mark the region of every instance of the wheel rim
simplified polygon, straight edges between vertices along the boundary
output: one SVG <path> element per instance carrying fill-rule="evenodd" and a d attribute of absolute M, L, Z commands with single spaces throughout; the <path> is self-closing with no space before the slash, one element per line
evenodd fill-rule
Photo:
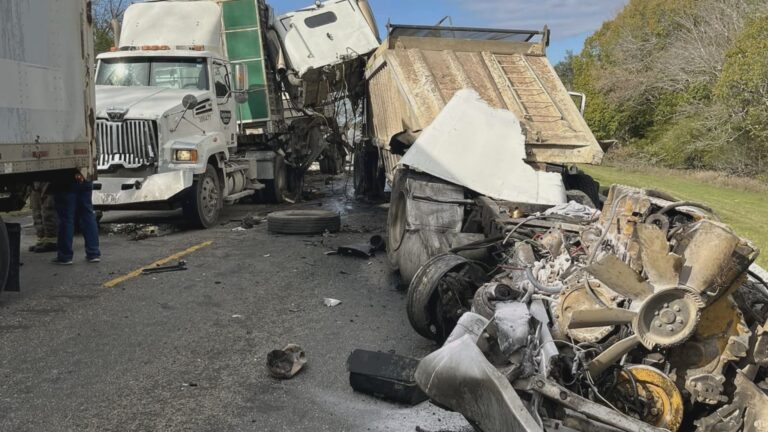
<path fill-rule="evenodd" d="M 209 176 L 205 176 L 202 180 L 200 191 L 200 205 L 201 213 L 207 221 L 214 220 L 219 208 L 219 192 L 215 180 Z"/>

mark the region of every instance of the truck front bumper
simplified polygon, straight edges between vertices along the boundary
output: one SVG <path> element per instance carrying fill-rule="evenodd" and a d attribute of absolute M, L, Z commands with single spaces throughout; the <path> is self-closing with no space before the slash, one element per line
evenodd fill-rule
<path fill-rule="evenodd" d="M 192 186 L 193 182 L 193 172 L 188 170 L 181 170 L 151 175 L 143 178 L 107 177 L 101 177 L 94 182 L 93 201 L 94 207 L 104 209 L 132 208 L 137 209 L 148 208 L 157 208 L 158 204 L 168 203 L 181 192 Z"/>

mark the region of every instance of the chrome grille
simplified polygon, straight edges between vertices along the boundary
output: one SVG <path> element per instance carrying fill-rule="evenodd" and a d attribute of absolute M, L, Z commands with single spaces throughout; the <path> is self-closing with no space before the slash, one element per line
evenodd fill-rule
<path fill-rule="evenodd" d="M 98 119 L 96 123 L 96 135 L 99 148 L 98 169 L 106 169 L 114 165 L 121 165 L 127 168 L 137 168 L 154 164 L 157 160 L 158 148 L 158 140 L 157 125 L 155 121 L 147 120 L 128 120 L 121 122 L 113 122 L 103 119 Z"/>

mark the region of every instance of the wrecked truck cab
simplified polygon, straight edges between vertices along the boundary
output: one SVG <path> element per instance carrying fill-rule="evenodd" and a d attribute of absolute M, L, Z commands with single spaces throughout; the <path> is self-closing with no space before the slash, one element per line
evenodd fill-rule
<path fill-rule="evenodd" d="M 473 238 L 470 234 L 487 234 L 479 223 L 471 219 L 477 197 L 485 196 L 496 200 L 511 213 L 550 206 L 572 199 L 595 206 L 599 205 L 598 185 L 592 179 L 572 168 L 576 164 L 600 164 L 603 152 L 567 91 L 546 58 L 549 30 L 535 31 L 392 25 L 388 37 L 372 55 L 366 66 L 369 106 L 367 113 L 372 151 L 360 150 L 356 169 L 372 171 L 359 174 L 358 193 L 375 193 L 381 178 L 386 177 L 393 187 L 389 226 L 392 231 L 389 255 L 394 267 L 399 269 L 404 283 L 409 283 L 418 269 L 427 259 Z M 430 214 L 418 213 L 425 204 L 408 189 L 430 189 L 438 182 L 445 193 L 430 193 L 431 214 L 462 214 L 461 218 L 428 221 Z M 396 245 L 412 243 L 399 237 L 404 231 L 409 238 L 418 235 L 422 248 L 415 244 L 401 252 Z M 416 186 L 423 173 L 435 178 Z"/>
<path fill-rule="evenodd" d="M 558 206 L 504 227 L 505 237 L 475 245 L 495 250 L 485 282 L 478 283 L 448 272 L 434 272 L 428 282 L 456 293 L 475 290 L 475 296 L 461 304 L 443 304 L 443 310 L 465 309 L 450 331 L 444 346 L 422 360 L 415 375 L 420 386 L 434 402 L 465 415 L 480 431 L 489 432 L 518 430 L 703 431 L 759 431 L 768 420 L 766 388 L 766 332 L 768 288 L 753 265 L 760 251 L 726 225 L 705 205 L 661 199 L 659 193 L 613 185 L 601 212 L 585 213 L 571 205 Z M 535 420 L 534 426 L 518 427 L 529 416 Z M 461 302 L 468 296 L 454 296 Z"/>

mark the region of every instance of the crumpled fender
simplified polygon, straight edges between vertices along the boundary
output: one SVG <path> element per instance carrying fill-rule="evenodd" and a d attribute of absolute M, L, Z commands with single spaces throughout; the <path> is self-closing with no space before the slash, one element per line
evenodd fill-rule
<path fill-rule="evenodd" d="M 470 336 L 466 335 L 446 345 L 421 360 L 415 374 L 416 381 L 420 388 L 437 404 L 462 414 L 483 432 L 498 432 L 543 431 L 527 409 L 509 382 L 485 357 Z"/>

